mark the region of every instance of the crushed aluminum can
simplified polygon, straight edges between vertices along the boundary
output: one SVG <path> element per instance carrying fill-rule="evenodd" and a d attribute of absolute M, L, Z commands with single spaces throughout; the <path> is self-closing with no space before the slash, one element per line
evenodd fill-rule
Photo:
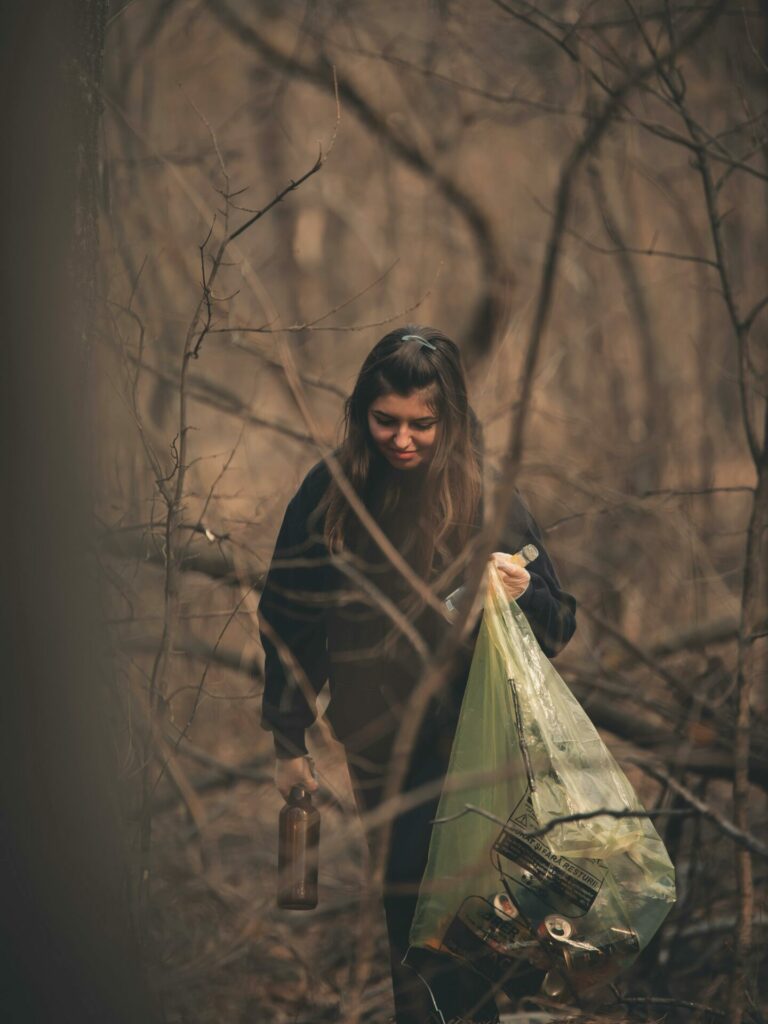
<path fill-rule="evenodd" d="M 605 944 L 596 949 L 581 948 L 572 946 L 564 950 L 564 958 L 568 971 L 576 973 L 593 970 L 604 969 L 611 960 L 634 957 L 639 950 L 639 942 L 635 932 L 627 932 L 622 934 L 613 941 Z"/>
<path fill-rule="evenodd" d="M 573 936 L 573 928 L 569 920 L 559 915 L 548 915 L 539 927 L 537 931 L 540 938 L 547 939 L 557 942 L 566 942 Z"/>
<path fill-rule="evenodd" d="M 492 899 L 492 903 L 495 914 L 503 919 L 513 919 L 518 917 L 519 913 L 514 903 L 506 892 L 502 892 L 495 895 Z"/>

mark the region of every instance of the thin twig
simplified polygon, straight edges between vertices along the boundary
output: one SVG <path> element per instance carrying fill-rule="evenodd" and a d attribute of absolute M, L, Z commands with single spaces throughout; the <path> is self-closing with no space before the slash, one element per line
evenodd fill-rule
<path fill-rule="evenodd" d="M 701 812 L 694 809 L 675 809 L 639 810 L 600 808 L 589 812 L 580 812 L 551 818 L 544 826 L 534 830 L 522 830 L 515 826 L 510 826 L 509 821 L 501 818 L 473 804 L 467 803 L 461 811 L 449 816 L 433 819 L 432 824 L 443 824 L 456 821 L 469 814 L 477 814 L 501 826 L 504 830 L 527 839 L 539 838 L 548 834 L 562 824 L 589 820 L 600 817 L 610 817 L 616 819 L 653 819 L 659 817 L 680 816 L 687 817 Z"/>
<path fill-rule="evenodd" d="M 648 1006 L 664 1006 L 691 1010 L 697 1012 L 703 1012 L 722 1019 L 726 1016 L 725 1012 L 701 1003 L 678 999 L 661 997 L 624 997 L 615 988 L 611 986 L 618 1002 L 627 1005 Z"/>
<path fill-rule="evenodd" d="M 336 120 L 329 145 L 325 153 L 320 145 L 317 158 L 312 166 L 302 175 L 298 179 L 292 180 L 263 207 L 252 215 L 249 219 L 226 238 L 224 245 L 235 240 L 264 216 L 288 195 L 297 189 L 320 170 L 328 158 L 334 146 L 341 121 L 341 109 L 339 97 L 339 87 L 335 68 L 332 68 L 333 89 L 336 102 Z"/>

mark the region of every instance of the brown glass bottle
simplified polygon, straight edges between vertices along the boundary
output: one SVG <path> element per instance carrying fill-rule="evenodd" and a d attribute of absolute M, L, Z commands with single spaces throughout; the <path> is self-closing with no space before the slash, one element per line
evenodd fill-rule
<path fill-rule="evenodd" d="M 317 906 L 317 890 L 320 819 L 319 811 L 312 805 L 311 795 L 305 785 L 293 785 L 285 806 L 279 816 L 278 884 L 277 905 L 284 909 L 311 909 Z"/>

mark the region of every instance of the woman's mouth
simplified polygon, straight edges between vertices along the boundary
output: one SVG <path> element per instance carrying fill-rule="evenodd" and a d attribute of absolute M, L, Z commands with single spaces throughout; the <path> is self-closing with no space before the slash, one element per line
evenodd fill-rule
<path fill-rule="evenodd" d="M 403 451 L 394 449 L 387 449 L 388 453 L 393 457 L 400 461 L 408 461 L 417 455 L 416 450 Z"/>

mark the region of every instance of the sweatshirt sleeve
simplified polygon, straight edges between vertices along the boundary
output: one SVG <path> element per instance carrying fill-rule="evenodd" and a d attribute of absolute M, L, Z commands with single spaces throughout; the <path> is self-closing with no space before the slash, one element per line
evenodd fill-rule
<path fill-rule="evenodd" d="M 516 492 L 501 550 L 513 553 L 529 543 L 535 545 L 539 554 L 527 567 L 531 578 L 528 588 L 517 600 L 518 605 L 525 615 L 539 645 L 546 656 L 552 659 L 562 651 L 576 630 L 576 602 L 574 597 L 562 588 L 554 567 L 544 545 L 541 532 L 520 494 Z"/>
<path fill-rule="evenodd" d="M 304 733 L 316 718 L 315 699 L 328 676 L 328 666 L 324 604 L 327 560 L 324 545 L 310 535 L 308 520 L 316 503 L 308 477 L 287 507 L 277 540 L 258 609 L 260 634 L 265 656 L 265 678 L 261 723 L 263 728 L 273 732 L 277 757 L 286 758 L 306 754 Z"/>

